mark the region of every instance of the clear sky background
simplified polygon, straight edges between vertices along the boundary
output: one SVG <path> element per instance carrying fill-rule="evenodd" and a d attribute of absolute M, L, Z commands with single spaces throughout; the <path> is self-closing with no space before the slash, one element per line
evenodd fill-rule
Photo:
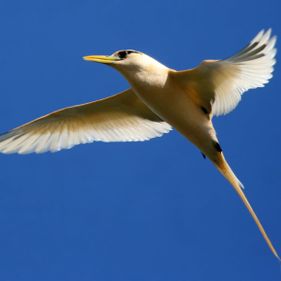
<path fill-rule="evenodd" d="M 96 143 L 78 146 L 55 154 L 29 155 L 0 155 L 0 280 L 19 281 L 166 281 L 206 281 L 256 280 L 273 281 L 281 279 L 280 267 L 267 247 L 246 209 L 228 183 L 207 160 L 203 159 L 199 151 L 177 132 L 173 131 L 164 137 L 141 143 Z M 172 68 L 181 69 L 195 67 L 201 60 L 225 58 L 245 46 L 260 29 L 272 27 L 274 33 L 281 37 L 280 1 L 217 0 L 213 1 L 95 1 L 20 0 L 0 2 L 0 130 L 5 131 L 41 115 L 62 107 L 86 102 L 110 95 L 127 88 L 129 84 L 116 71 L 108 67 L 83 61 L 82 56 L 92 54 L 109 54 L 119 49 L 132 48 L 145 52 Z M 214 120 L 226 157 L 246 188 L 246 193 L 277 248 L 281 253 L 281 187 L 280 183 L 281 99 L 280 62 L 276 67 L 274 77 L 266 87 L 248 92 L 236 110 L 228 115 Z"/>

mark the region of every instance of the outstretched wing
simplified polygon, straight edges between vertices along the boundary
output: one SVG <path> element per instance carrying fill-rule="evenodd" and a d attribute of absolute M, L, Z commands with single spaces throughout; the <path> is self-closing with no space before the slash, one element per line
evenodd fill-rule
<path fill-rule="evenodd" d="M 204 61 L 197 67 L 193 69 L 184 71 L 176 72 L 176 76 L 180 79 L 181 84 L 185 86 L 187 89 L 192 88 L 190 93 L 199 104 L 203 108 L 213 115 L 219 115 L 226 114 L 233 110 L 238 104 L 241 99 L 242 94 L 247 90 L 262 87 L 268 82 L 272 75 L 276 52 L 275 45 L 277 36 L 271 37 L 271 31 L 270 29 L 265 32 L 262 29 L 256 36 L 246 47 L 236 54 L 225 60 L 208 61 Z"/>
<path fill-rule="evenodd" d="M 59 110 L 39 118 L 14 129 L 0 136 L 0 152 L 5 153 L 19 153 L 21 154 L 34 152 L 39 153 L 48 151 L 55 152 L 63 149 L 67 149 L 79 144 L 88 143 L 95 141 L 114 142 L 135 141 L 142 141 L 161 136 L 172 129 L 170 125 L 162 120 L 156 115 L 134 94 L 133 90 L 128 90 L 113 96 L 93 102 L 66 108 Z"/>

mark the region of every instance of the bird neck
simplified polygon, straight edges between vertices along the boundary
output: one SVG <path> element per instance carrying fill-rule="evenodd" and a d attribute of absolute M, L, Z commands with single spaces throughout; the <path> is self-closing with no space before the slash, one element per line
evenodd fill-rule
<path fill-rule="evenodd" d="M 165 85 L 167 81 L 169 72 L 169 68 L 168 68 L 164 65 L 158 62 L 156 63 L 132 69 L 127 69 L 124 71 L 120 71 L 125 77 L 133 87 L 140 88 L 144 87 L 159 88 L 163 88 Z"/>

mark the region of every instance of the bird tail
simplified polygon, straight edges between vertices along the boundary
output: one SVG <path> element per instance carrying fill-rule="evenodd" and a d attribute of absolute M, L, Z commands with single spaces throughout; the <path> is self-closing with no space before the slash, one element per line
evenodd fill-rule
<path fill-rule="evenodd" d="M 223 155 L 223 153 L 218 153 L 220 154 L 219 159 L 220 160 L 213 164 L 215 164 L 217 168 L 224 177 L 228 180 L 235 190 L 248 210 L 256 224 L 259 230 L 271 251 L 276 258 L 280 261 L 281 261 L 281 260 L 271 241 L 268 236 L 259 219 L 255 213 L 253 209 L 245 195 L 243 191 L 243 187 L 244 188 L 242 184 L 235 175 L 234 173 L 228 164 Z"/>

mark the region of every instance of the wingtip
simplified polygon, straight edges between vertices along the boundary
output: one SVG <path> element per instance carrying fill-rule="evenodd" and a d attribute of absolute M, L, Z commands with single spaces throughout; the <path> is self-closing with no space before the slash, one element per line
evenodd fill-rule
<path fill-rule="evenodd" d="M 251 43 L 252 44 L 256 42 L 263 41 L 268 41 L 271 37 L 272 39 L 272 28 L 267 28 L 269 29 L 261 29 L 252 40 Z"/>
<path fill-rule="evenodd" d="M 268 35 L 270 37 L 272 33 L 272 28 L 268 28 L 265 33 L 265 35 Z"/>
<path fill-rule="evenodd" d="M 252 40 L 251 43 L 252 44 L 256 42 L 259 42 L 262 37 L 264 36 L 264 32 L 265 32 L 263 28 L 262 30 L 260 30 Z"/>

